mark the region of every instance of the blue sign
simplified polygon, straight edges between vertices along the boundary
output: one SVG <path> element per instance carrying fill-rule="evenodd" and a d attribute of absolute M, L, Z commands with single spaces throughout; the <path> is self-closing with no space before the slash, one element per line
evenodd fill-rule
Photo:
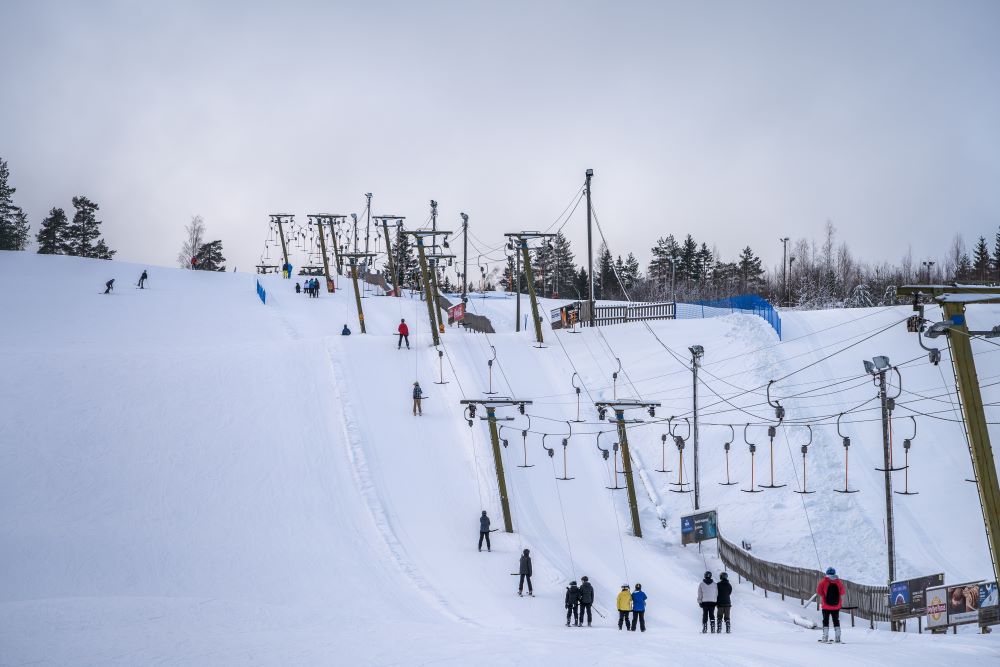
<path fill-rule="evenodd" d="M 681 521 L 682 544 L 689 544 L 717 538 L 718 536 L 717 511 L 713 510 L 692 515 L 682 516 Z"/>

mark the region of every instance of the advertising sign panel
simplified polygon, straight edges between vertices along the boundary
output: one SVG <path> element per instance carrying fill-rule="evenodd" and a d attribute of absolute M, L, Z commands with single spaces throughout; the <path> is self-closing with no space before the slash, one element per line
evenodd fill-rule
<path fill-rule="evenodd" d="M 682 544 L 686 545 L 717 538 L 718 537 L 717 510 L 712 510 L 682 517 L 681 522 Z"/>
<path fill-rule="evenodd" d="M 449 324 L 452 324 L 463 321 L 465 312 L 465 303 L 459 303 L 448 308 L 448 320 Z"/>
<path fill-rule="evenodd" d="M 979 583 L 967 583 L 947 587 L 948 625 L 955 625 L 978 621 L 979 601 Z"/>
<path fill-rule="evenodd" d="M 923 615 L 926 610 L 925 592 L 928 588 L 944 585 L 944 573 L 890 583 L 890 615 L 893 620 L 900 620 L 906 618 Z"/>
<path fill-rule="evenodd" d="M 927 628 L 933 628 L 942 627 L 948 625 L 948 616 L 947 593 L 946 587 L 941 586 L 927 589 L 925 594 L 926 602 Z"/>
<path fill-rule="evenodd" d="M 983 626 L 1000 624 L 1000 604 L 998 604 L 998 587 L 997 582 L 979 584 L 979 624 Z"/>

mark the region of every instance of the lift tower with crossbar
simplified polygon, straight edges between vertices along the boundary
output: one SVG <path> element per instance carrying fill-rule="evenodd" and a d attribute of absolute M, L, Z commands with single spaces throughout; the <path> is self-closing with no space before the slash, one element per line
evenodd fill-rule
<path fill-rule="evenodd" d="M 434 347 L 440 345 L 439 328 L 440 315 L 434 312 L 438 305 L 435 286 L 436 282 L 432 277 L 428 267 L 428 255 L 426 248 L 425 239 L 430 238 L 432 245 L 436 245 L 436 236 L 441 235 L 446 239 L 453 232 L 440 230 L 417 230 L 413 231 L 403 231 L 404 234 L 412 236 L 416 239 L 422 284 L 424 288 Z M 430 256 L 436 261 L 440 255 L 434 254 Z"/>
<path fill-rule="evenodd" d="M 540 347 L 543 342 L 542 327 L 530 258 L 528 242 L 535 239 L 542 239 L 551 246 L 550 239 L 556 236 L 556 234 L 531 231 L 524 231 L 504 234 L 508 239 L 508 248 L 520 250 L 523 263 L 532 311 L 536 340 Z"/>
<path fill-rule="evenodd" d="M 607 420 L 616 424 L 618 433 L 629 504 L 631 514 L 634 536 L 641 538 L 642 534 L 639 516 L 628 441 L 626 427 L 626 423 L 641 423 L 638 419 L 626 420 L 624 414 L 626 410 L 635 409 L 643 409 L 648 411 L 650 417 L 655 417 L 655 408 L 660 406 L 660 402 L 651 402 L 635 400 L 617 400 L 610 402 L 598 402 L 594 404 L 598 411 L 599 419 L 604 422 L 608 408 L 614 411 L 616 417 Z"/>
<path fill-rule="evenodd" d="M 366 329 L 363 310 L 361 292 L 358 283 L 358 260 L 366 261 L 370 258 L 375 257 L 374 253 L 355 252 L 357 253 L 343 253 L 343 258 L 349 263 L 353 287 L 356 299 L 356 304 L 358 313 L 360 332 L 366 334 Z"/>
<path fill-rule="evenodd" d="M 376 227 L 381 223 L 385 238 L 389 274 L 390 278 L 389 282 L 393 285 L 393 295 L 397 297 L 401 297 L 401 288 L 399 276 L 395 266 L 395 262 L 389 230 L 390 225 L 401 229 L 406 216 L 386 215 L 376 215 L 372 217 L 375 221 Z"/>
<path fill-rule="evenodd" d="M 1000 304 L 1000 287 L 947 285 L 907 285 L 897 289 L 897 296 L 913 296 L 914 308 L 919 313 L 910 319 L 909 326 L 913 332 L 932 338 L 944 335 L 947 339 L 967 433 L 969 446 L 995 578 L 1000 578 L 998 563 L 1000 556 L 1000 489 L 971 343 L 972 336 L 996 336 L 997 329 L 986 331 L 970 331 L 966 319 L 966 305 L 971 304 Z M 932 299 L 941 306 L 946 320 L 931 325 L 924 331 L 926 322 L 923 318 L 923 307 L 920 303 L 921 297 Z M 931 350 L 931 361 L 939 359 L 941 353 Z"/>
<path fill-rule="evenodd" d="M 488 421 L 499 492 L 506 533 L 513 533 L 512 523 L 497 425 L 496 409 L 502 407 L 518 407 L 519 412 L 523 415 L 525 411 L 525 406 L 533 403 L 529 400 L 523 400 L 507 397 L 496 397 L 494 398 L 477 400 L 473 399 L 461 400 L 460 404 L 466 406 L 466 417 L 471 427 L 476 416 L 476 407 L 481 406 L 485 408 L 488 416 L 479 418 Z M 515 418 L 506 416 L 503 421 L 509 421 Z"/>

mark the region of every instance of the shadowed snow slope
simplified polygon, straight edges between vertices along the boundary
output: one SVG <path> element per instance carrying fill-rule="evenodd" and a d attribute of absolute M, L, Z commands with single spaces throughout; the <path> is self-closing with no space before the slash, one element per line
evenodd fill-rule
<path fill-rule="evenodd" d="M 545 330 L 547 348 L 535 349 L 528 333 L 481 336 L 448 329 L 439 354 L 429 343 L 425 305 L 416 298 L 365 298 L 367 336 L 359 335 L 353 297 L 346 289 L 314 300 L 294 293 L 291 282 L 267 276 L 268 305 L 259 303 L 254 276 L 149 268 L 148 290 L 132 286 L 144 267 L 122 263 L 0 252 L 0 406 L 0 664 L 512 664 L 662 664 L 664 657 L 688 664 L 782 665 L 943 661 L 990 665 L 1000 658 L 997 641 L 967 633 L 942 638 L 848 629 L 844 647 L 816 646 L 816 634 L 790 623 L 789 613 L 816 614 L 736 586 L 733 636 L 703 637 L 694 593 L 702 571 L 723 569 L 712 546 L 680 547 L 679 517 L 693 507 L 691 495 L 669 493 L 677 473 L 660 473 L 662 417 L 689 414 L 691 373 L 641 324 L 573 334 Z M 950 581 L 987 577 L 990 565 L 964 438 L 954 413 L 951 374 L 926 364 L 898 309 L 784 314 L 786 341 L 780 344 L 763 321 L 746 316 L 652 324 L 656 336 L 683 358 L 694 343 L 705 346 L 701 441 L 702 505 L 719 509 L 722 528 L 732 540 L 749 539 L 762 557 L 814 567 L 833 564 L 849 579 L 877 583 L 885 580 L 880 432 L 872 402 L 843 419 L 852 439 L 852 496 L 830 493 L 843 479 L 842 449 L 829 417 L 871 399 L 874 389 L 860 374 L 860 359 L 882 352 L 903 365 L 904 390 L 895 419 L 897 456 L 911 429 L 907 408 L 936 415 L 921 418 L 911 457 L 910 485 L 922 494 L 896 498 L 899 569 L 902 577 L 944 570 Z M 771 415 L 759 386 L 808 366 L 774 386 L 793 422 L 815 422 L 809 457 L 811 497 L 794 495 L 807 429 L 799 425 L 778 428 L 774 478 L 789 487 L 753 495 L 739 493 L 748 483 L 749 456 L 738 427 L 730 470 L 742 486 L 722 487 L 728 424 L 762 423 Z M 625 492 L 607 490 L 612 473 L 596 448 L 616 441 L 610 424 L 598 422 L 591 402 L 614 396 L 662 401 L 657 417 L 631 427 L 644 538 L 633 538 Z M 475 550 L 480 509 L 503 525 L 486 423 L 465 424 L 458 401 L 489 391 L 534 400 L 527 417 L 501 409 L 503 449 L 515 534 L 492 533 L 492 553 Z M 585 574 L 596 584 L 599 615 L 590 631 L 564 628 L 565 584 Z M 642 583 L 649 596 L 648 633 L 619 633 L 613 622 L 615 593 L 623 583 Z M 527 547 L 533 555 L 535 599 L 516 597 L 517 557 Z M 507 325 L 514 320 L 512 299 L 488 298 L 470 308 Z M 770 479 L 766 426 L 754 425 L 748 437 L 758 443 L 757 482 Z M 976 343 L 984 386 L 1000 377 L 994 346 Z M 415 379 L 425 388 L 424 416 L 412 417 L 410 391 Z M 397 350 L 394 332 L 401 317 L 410 325 L 412 350 Z M 583 390 L 580 424 L 571 376 L 576 371 Z M 111 276 L 119 286 L 111 296 L 100 294 Z M 666 466 L 676 471 L 676 449 L 668 448 Z M 345 321 L 355 335 L 338 336 Z"/>

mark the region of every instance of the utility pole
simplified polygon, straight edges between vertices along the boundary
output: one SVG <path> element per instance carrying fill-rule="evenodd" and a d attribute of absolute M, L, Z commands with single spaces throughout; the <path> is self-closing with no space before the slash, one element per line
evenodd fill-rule
<path fill-rule="evenodd" d="M 532 310 L 536 341 L 540 345 L 544 342 L 536 292 L 534 284 L 534 276 L 530 259 L 528 241 L 532 239 L 551 239 L 555 234 L 539 232 L 526 232 L 509 233 L 505 234 L 512 244 L 516 242 L 517 247 L 520 251 L 520 256 L 524 261 L 526 279 Z M 520 301 L 518 297 L 517 317 L 520 322 Z"/>
<path fill-rule="evenodd" d="M 516 291 L 516 306 L 515 329 L 516 332 L 520 332 L 521 328 L 521 300 L 520 298 L 521 282 L 520 278 L 521 274 L 520 266 L 521 256 L 520 252 L 515 251 L 515 276 L 513 277 Z M 514 247 L 511 243 L 508 247 Z"/>
<path fill-rule="evenodd" d="M 365 254 L 369 254 L 369 245 L 371 222 L 371 205 L 372 193 L 365 193 L 366 201 L 366 213 L 367 217 L 366 224 Z"/>
<path fill-rule="evenodd" d="M 283 258 L 284 262 L 282 268 L 283 272 L 285 266 L 289 264 L 289 260 L 286 241 L 283 226 L 285 224 L 292 224 L 294 221 L 294 214 L 270 214 L 271 223 L 277 226 L 281 243 Z M 289 274 L 288 278 L 292 278 Z"/>
<path fill-rule="evenodd" d="M 787 306 L 788 297 L 787 282 L 787 275 L 786 271 L 787 263 L 787 244 L 789 240 L 789 237 L 784 237 L 778 240 L 783 243 L 783 265 L 782 270 L 783 292 L 783 304 Z"/>
<path fill-rule="evenodd" d="M 351 271 L 351 277 L 356 299 L 356 304 L 359 320 L 360 333 L 365 334 L 366 330 L 361 295 L 361 291 L 358 284 L 358 259 L 366 260 L 374 255 L 367 253 L 344 253 L 343 256 L 349 263 Z"/>
<path fill-rule="evenodd" d="M 434 200 L 430 200 L 431 209 L 431 213 L 432 231 L 436 232 L 437 206 L 437 202 Z M 432 236 L 432 253 L 436 251 L 436 238 Z"/>
<path fill-rule="evenodd" d="M 464 304 L 468 302 L 467 293 L 468 280 L 467 273 L 468 243 L 468 215 L 464 213 L 460 213 L 463 221 L 462 225 L 463 233 L 463 247 L 462 296 L 462 303 Z"/>
<path fill-rule="evenodd" d="M 355 213 L 351 213 L 351 217 L 353 222 L 354 251 L 354 253 L 358 253 L 358 231 L 357 227 L 358 223 L 357 214 Z"/>
<path fill-rule="evenodd" d="M 864 359 L 864 365 L 866 372 L 872 375 L 878 386 L 881 411 L 884 461 L 884 477 L 886 500 L 886 517 L 888 580 L 889 584 L 896 580 L 894 526 L 892 495 L 892 481 L 891 474 L 893 470 L 891 461 L 889 428 L 890 410 L 887 395 L 886 375 L 891 370 L 895 370 L 898 375 L 898 370 L 890 366 L 888 357 L 882 356 L 876 356 L 870 361 Z"/>
<path fill-rule="evenodd" d="M 412 236 L 416 239 L 421 277 L 428 309 L 429 320 L 433 341 L 435 347 L 440 344 L 439 331 L 439 316 L 434 312 L 437 307 L 436 290 L 436 281 L 432 281 L 424 239 L 430 237 L 433 243 L 436 235 L 441 234 L 446 237 L 452 233 L 448 231 L 436 231 L 417 230 L 404 232 L 404 234 Z M 454 256 L 437 255 L 433 254 L 429 257 L 433 262 L 442 257 L 449 258 Z"/>
<path fill-rule="evenodd" d="M 499 397 L 494 399 L 472 400 L 461 400 L 460 404 L 466 406 L 466 418 L 471 428 L 476 415 L 476 406 L 483 406 L 486 410 L 488 415 L 484 419 L 488 421 L 494 461 L 505 529 L 506 533 L 513 533 L 512 522 L 497 425 L 496 409 L 500 407 L 508 407 L 517 406 L 522 416 L 525 411 L 525 406 L 533 403 L 529 400 L 522 400 L 505 397 Z M 506 417 L 503 421 L 512 421 L 514 417 Z"/>
<path fill-rule="evenodd" d="M 587 205 L 587 228 L 588 250 L 588 323 L 592 328 L 595 324 L 595 313 L 593 263 L 592 240 L 592 213 L 591 190 L 591 183 L 593 175 L 593 169 L 587 169 L 585 173 L 585 186 Z"/>
<path fill-rule="evenodd" d="M 630 400 L 623 400 L 611 402 L 600 402 L 594 403 L 598 410 L 599 419 L 604 422 L 608 408 L 615 412 L 615 418 L 609 421 L 616 422 L 623 465 L 623 469 L 626 479 L 627 494 L 633 529 L 633 535 L 638 538 L 642 538 L 642 533 L 638 510 L 629 446 L 627 438 L 626 421 L 623 412 L 628 409 L 647 409 L 651 417 L 655 415 L 655 408 L 661 405 L 657 402 L 646 402 Z M 632 420 L 627 423 L 637 423 L 641 420 Z"/>
<path fill-rule="evenodd" d="M 393 286 L 393 292 L 396 297 L 401 297 L 401 282 L 399 274 L 395 264 L 389 230 L 389 221 L 392 221 L 397 228 L 401 228 L 406 216 L 383 215 L 374 217 L 377 226 L 381 221 L 386 243 L 386 249 L 388 261 L 388 268 L 390 275 L 391 282 Z"/>
<path fill-rule="evenodd" d="M 330 272 L 328 257 L 325 240 L 325 233 L 323 227 L 323 221 L 329 217 L 327 214 L 309 214 L 307 216 L 310 225 L 314 225 L 319 233 L 319 240 L 323 263 L 326 285 L 328 292 L 333 292 L 333 284 Z"/>
<path fill-rule="evenodd" d="M 930 338 L 947 335 L 959 397 L 966 428 L 970 453 L 982 510 L 987 541 L 996 578 L 1000 578 L 1000 491 L 997 474 L 970 337 L 987 333 L 969 330 L 966 319 L 966 307 L 967 303 L 984 304 L 1000 304 L 1000 287 L 958 287 L 909 285 L 897 289 L 897 296 L 914 295 L 917 300 L 921 295 L 933 297 L 942 307 L 945 320 L 931 326 L 926 335 Z M 915 304 L 915 308 L 919 308 L 922 321 L 922 307 Z"/>
<path fill-rule="evenodd" d="M 692 355 L 691 367 L 693 375 L 693 461 L 694 483 L 694 509 L 697 511 L 700 507 L 700 487 L 699 464 L 699 432 L 698 409 L 698 371 L 701 360 L 704 354 L 704 348 L 700 345 L 695 345 L 688 348 Z"/>

